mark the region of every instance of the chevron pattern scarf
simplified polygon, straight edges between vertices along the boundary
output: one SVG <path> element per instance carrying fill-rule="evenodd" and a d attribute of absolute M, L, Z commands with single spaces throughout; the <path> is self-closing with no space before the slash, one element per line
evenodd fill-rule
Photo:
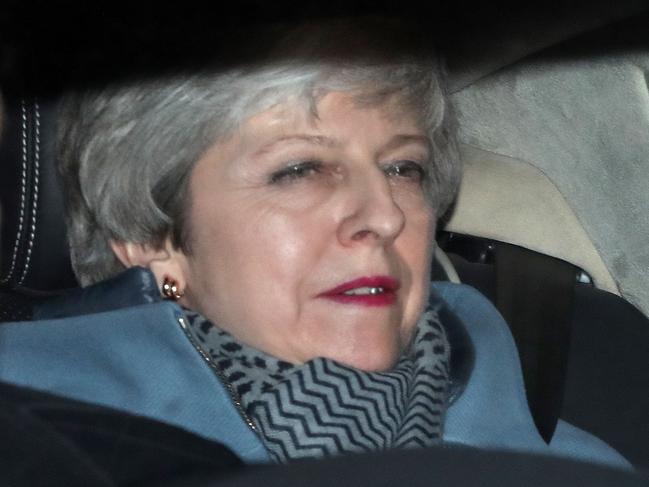
<path fill-rule="evenodd" d="M 229 334 L 194 312 L 188 311 L 187 315 L 194 334 L 206 353 L 210 355 L 237 396 L 248 417 L 253 420 L 270 455 L 276 462 L 335 455 L 343 453 L 375 451 L 391 448 L 422 447 L 440 443 L 448 393 L 449 367 L 449 345 L 438 314 L 438 307 L 430 305 L 422 315 L 410 346 L 402 355 L 393 369 L 385 372 L 368 372 L 357 370 L 326 358 L 317 358 L 301 365 L 293 365 L 238 342 Z"/>

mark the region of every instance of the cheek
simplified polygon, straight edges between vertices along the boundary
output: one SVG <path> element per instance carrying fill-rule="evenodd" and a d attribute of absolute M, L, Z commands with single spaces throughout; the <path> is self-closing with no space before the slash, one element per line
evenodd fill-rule
<path fill-rule="evenodd" d="M 434 244 L 434 238 L 436 225 L 433 211 L 428 210 L 415 212 L 407 219 L 407 223 L 401 236 L 395 243 L 405 269 L 410 278 L 409 282 L 410 288 L 404 306 L 404 335 L 406 339 L 412 331 L 428 299 L 430 280 L 430 273 Z"/>
<path fill-rule="evenodd" d="M 435 212 L 427 206 L 420 206 L 418 209 L 404 212 L 406 216 L 406 224 L 401 235 L 397 239 L 395 243 L 399 253 L 406 262 L 413 275 L 427 276 L 430 270 L 436 226 L 435 216 Z"/>
<path fill-rule="evenodd" d="M 279 287 L 296 293 L 303 282 L 312 272 L 325 241 L 324 235 L 326 223 L 320 220 L 311 213 L 279 210 L 273 211 L 269 210 L 254 218 L 250 218 L 247 223 L 236 236 L 236 251 L 242 260 L 255 268 L 264 278 L 273 279 L 273 288 L 279 292 Z"/>
<path fill-rule="evenodd" d="M 411 187 L 400 187 L 393 190 L 395 201 L 403 212 L 405 219 L 405 225 L 402 232 L 395 241 L 395 246 L 408 271 L 412 276 L 412 282 L 420 287 L 422 282 L 428 284 L 436 226 L 436 212 L 427 200 L 420 188 L 416 191 Z"/>
<path fill-rule="evenodd" d="M 308 297 L 308 280 L 316 268 L 325 240 L 323 236 L 326 224 L 308 213 L 246 207 L 239 206 L 236 212 L 223 211 L 224 206 L 220 205 L 193 215 L 197 230 L 192 236 L 197 244 L 191 260 L 190 284 L 197 281 L 193 295 L 196 309 L 243 340 L 262 349 L 268 349 L 269 342 L 290 331 L 282 330 L 299 318 L 302 301 Z"/>

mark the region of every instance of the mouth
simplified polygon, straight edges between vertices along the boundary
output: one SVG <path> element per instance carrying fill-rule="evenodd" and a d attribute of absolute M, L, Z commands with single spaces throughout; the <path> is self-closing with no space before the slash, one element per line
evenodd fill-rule
<path fill-rule="evenodd" d="M 372 276 L 368 277 L 363 277 L 346 282 L 317 296 L 343 304 L 377 307 L 382 306 L 389 306 L 395 303 L 397 299 L 397 293 L 401 285 L 398 280 L 389 276 Z"/>

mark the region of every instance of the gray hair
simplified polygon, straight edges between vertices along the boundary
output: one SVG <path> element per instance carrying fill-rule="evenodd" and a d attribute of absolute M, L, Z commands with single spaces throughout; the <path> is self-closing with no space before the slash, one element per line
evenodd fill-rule
<path fill-rule="evenodd" d="M 189 203 L 189 179 L 194 165 L 209 148 L 232 133 L 247 118 L 279 103 L 297 98 L 316 116 L 315 105 L 320 98 L 330 91 L 350 92 L 360 105 L 378 105 L 393 97 L 397 99 L 399 108 L 416 115 L 431 140 L 433 151 L 426 191 L 441 216 L 456 194 L 460 176 L 454 121 L 446 96 L 443 70 L 435 55 L 390 57 L 385 51 L 367 54 L 367 44 L 361 46 L 362 58 L 334 52 L 349 47 L 337 39 L 325 50 L 320 36 L 311 27 L 300 38 L 300 33 L 284 36 L 284 44 L 299 47 L 299 52 L 276 43 L 275 52 L 245 64 L 126 83 L 71 96 L 63 105 L 59 141 L 60 167 L 66 189 L 68 230 L 73 268 L 81 284 L 87 285 L 109 277 L 125 269 L 110 249 L 109 241 L 146 243 L 158 247 L 169 237 L 175 248 L 190 251 L 187 216 Z"/>

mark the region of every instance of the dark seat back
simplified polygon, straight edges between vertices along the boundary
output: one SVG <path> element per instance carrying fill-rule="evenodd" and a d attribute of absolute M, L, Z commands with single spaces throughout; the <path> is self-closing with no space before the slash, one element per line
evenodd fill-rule
<path fill-rule="evenodd" d="M 3 117 L 3 130 L 0 139 L 0 205 L 2 212 L 0 274 L 0 287 L 3 291 L 19 289 L 50 291 L 73 287 L 77 285 L 70 266 L 69 253 L 63 221 L 63 208 L 62 193 L 56 171 L 55 162 L 56 100 L 23 99 L 7 100 Z"/>
<path fill-rule="evenodd" d="M 0 138 L 0 248 L 0 321 L 30 319 L 32 304 L 36 301 L 66 289 L 78 286 L 71 268 L 64 222 L 63 199 L 55 162 L 55 146 L 57 101 L 53 100 L 11 98 L 6 101 L 2 118 L 2 132 Z"/>

